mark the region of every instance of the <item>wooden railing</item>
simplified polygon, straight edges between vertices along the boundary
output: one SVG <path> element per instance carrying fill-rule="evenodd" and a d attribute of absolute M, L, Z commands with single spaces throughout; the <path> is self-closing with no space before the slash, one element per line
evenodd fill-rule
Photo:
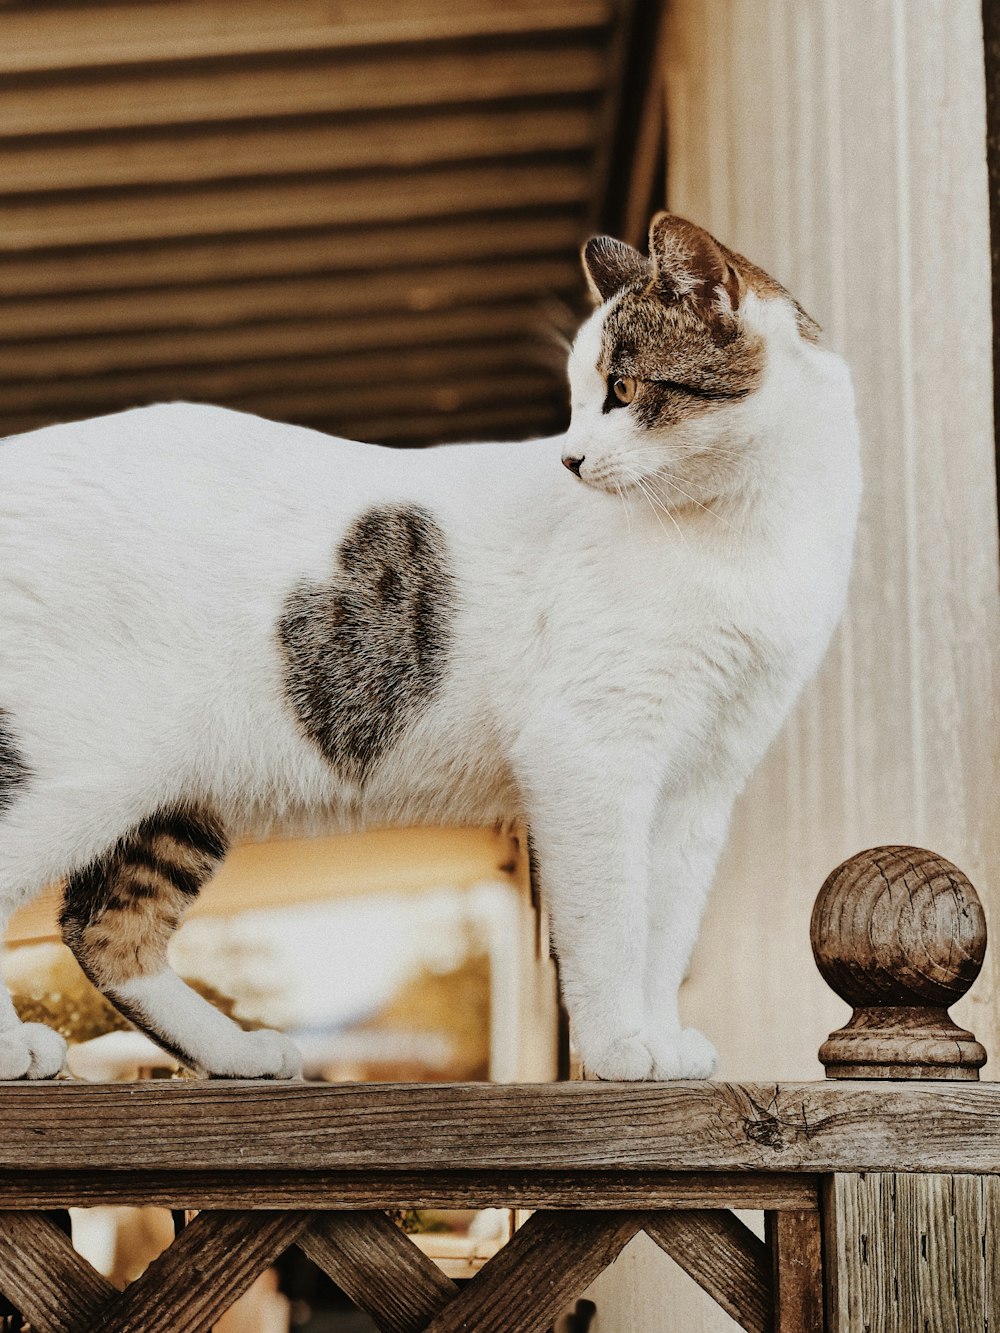
<path fill-rule="evenodd" d="M 871 1076 L 810 1083 L 323 1085 L 190 1081 L 119 1084 L 0 1084 L 0 1289 L 40 1333 L 179 1333 L 207 1329 L 279 1254 L 296 1244 L 386 1331 L 526 1333 L 545 1330 L 642 1229 L 751 1333 L 915 1333 L 926 1328 L 971 1333 L 1000 1326 L 1000 1244 L 990 1223 L 1000 1219 L 1000 1087 L 976 1082 L 982 1052 L 970 1035 L 950 1030 L 944 1006 L 969 987 L 983 958 L 984 928 L 975 893 L 953 866 L 913 849 L 882 849 L 846 864 L 825 885 L 814 916 L 822 969 L 859 1011 L 823 1050 L 833 1072 Z M 200 1211 L 138 1280 L 119 1293 L 77 1253 L 47 1210 L 101 1204 L 149 1204 Z M 537 1210 L 475 1278 L 459 1288 L 395 1225 L 384 1209 L 501 1206 Z M 764 1241 L 733 1214 L 733 1208 L 765 1211 Z"/>

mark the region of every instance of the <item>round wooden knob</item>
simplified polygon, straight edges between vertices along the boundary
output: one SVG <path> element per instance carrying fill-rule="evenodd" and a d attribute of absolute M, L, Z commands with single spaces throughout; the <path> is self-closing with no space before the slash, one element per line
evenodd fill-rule
<path fill-rule="evenodd" d="M 812 914 L 811 941 L 818 968 L 830 987 L 855 1009 L 851 1021 L 826 1041 L 819 1052 L 829 1077 L 976 1079 L 987 1054 L 971 1034 L 956 1026 L 946 1009 L 965 994 L 981 970 L 986 946 L 986 920 L 976 891 L 962 872 L 944 858 L 916 847 L 888 846 L 861 852 L 835 869 L 822 886 Z"/>

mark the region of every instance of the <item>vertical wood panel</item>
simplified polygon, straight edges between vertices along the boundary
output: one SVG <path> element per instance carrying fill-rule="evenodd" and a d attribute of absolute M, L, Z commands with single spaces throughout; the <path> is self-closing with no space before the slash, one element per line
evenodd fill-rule
<path fill-rule="evenodd" d="M 667 69 L 669 206 L 703 223 L 786 281 L 852 365 L 862 427 L 866 489 L 848 614 L 821 672 L 742 800 L 685 994 L 686 1015 L 720 1046 L 724 1077 L 818 1077 L 817 1045 L 846 1012 L 816 974 L 808 944 L 808 917 L 820 883 L 837 862 L 864 846 L 895 841 L 925 844 L 961 865 L 980 891 L 996 935 L 1000 930 L 1000 868 L 995 810 L 998 775 L 993 707 L 998 632 L 996 492 L 993 460 L 989 245 L 982 32 L 979 0 L 809 0 L 670 0 Z M 706 1309 L 681 1276 L 635 1245 L 627 1296 L 617 1273 L 606 1274 L 590 1294 L 599 1307 L 595 1333 L 635 1327 L 654 1333 L 678 1329 L 733 1330 L 726 1316 Z M 984 1076 L 1000 1076 L 1000 947 L 995 937 L 982 978 L 957 1013 L 993 1054 Z"/>

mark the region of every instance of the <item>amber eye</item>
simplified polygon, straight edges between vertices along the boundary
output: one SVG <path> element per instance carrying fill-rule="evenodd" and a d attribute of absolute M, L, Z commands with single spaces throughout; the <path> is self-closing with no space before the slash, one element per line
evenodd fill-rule
<path fill-rule="evenodd" d="M 615 397 L 621 404 L 626 405 L 633 401 L 636 390 L 636 382 L 634 378 L 628 377 L 616 377 L 611 383 L 611 390 Z"/>

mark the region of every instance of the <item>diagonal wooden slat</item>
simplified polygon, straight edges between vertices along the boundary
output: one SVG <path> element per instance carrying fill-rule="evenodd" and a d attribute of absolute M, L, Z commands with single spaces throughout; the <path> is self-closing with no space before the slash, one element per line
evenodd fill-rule
<path fill-rule="evenodd" d="M 168 1249 L 97 1318 L 85 1326 L 88 1333 L 207 1333 L 214 1322 L 278 1256 L 294 1243 L 312 1215 L 306 1211 L 285 1212 L 200 1212 Z"/>
<path fill-rule="evenodd" d="M 296 1242 L 301 1250 L 343 1289 L 356 1305 L 370 1315 L 383 1333 L 417 1333 L 458 1294 L 458 1287 L 382 1212 L 357 1212 L 317 1214 Z"/>
<path fill-rule="evenodd" d="M 0 1213 L 0 1290 L 28 1320 L 35 1333 L 89 1333 L 105 1307 L 118 1296 L 118 1291 L 73 1249 L 69 1237 L 41 1213 L 24 1211 Z"/>
<path fill-rule="evenodd" d="M 631 1238 L 645 1225 L 649 1215 L 641 1212 L 580 1212 L 556 1211 L 535 1213 L 504 1247 L 426 1327 L 426 1333 L 461 1333 L 473 1329 L 489 1329 L 491 1333 L 541 1333 L 553 1323 L 569 1301 L 580 1294 L 618 1255 Z"/>
<path fill-rule="evenodd" d="M 770 1333 L 772 1308 L 770 1270 L 767 1247 L 744 1223 L 728 1210 L 709 1210 L 696 1209 L 658 1212 L 645 1225 L 646 1233 L 717 1302 L 747 1333 Z"/>

